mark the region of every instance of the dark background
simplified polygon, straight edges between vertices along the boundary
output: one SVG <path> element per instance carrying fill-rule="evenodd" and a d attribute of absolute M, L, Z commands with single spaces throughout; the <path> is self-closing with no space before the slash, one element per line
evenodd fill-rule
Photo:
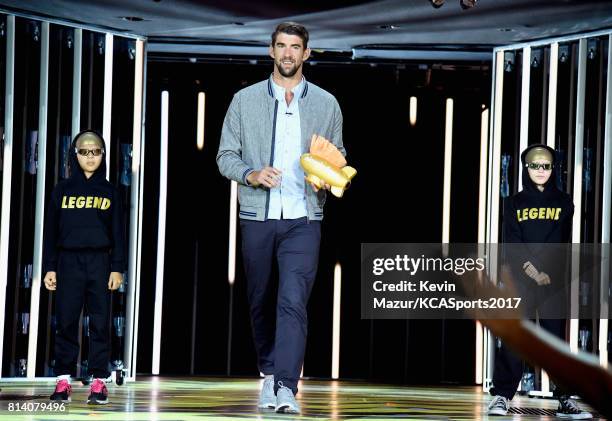
<path fill-rule="evenodd" d="M 359 172 L 343 199 L 327 198 L 318 275 L 309 304 L 309 334 L 303 376 L 325 378 L 331 375 L 333 272 L 336 261 L 342 264 L 342 289 L 340 377 L 408 383 L 474 383 L 475 322 L 467 320 L 373 321 L 360 319 L 360 243 L 365 242 L 441 242 L 445 104 L 447 96 L 454 99 L 451 242 L 476 242 L 481 109 L 490 99 L 489 63 L 440 64 L 335 62 L 318 59 L 316 65 L 305 64 L 305 78 L 334 94 L 339 101 L 344 117 L 344 142 L 348 152 L 348 162 Z M 229 303 L 230 292 L 227 279 L 228 225 L 230 182 L 219 174 L 215 160 L 223 118 L 235 91 L 268 77 L 273 68 L 270 60 L 233 62 L 199 59 L 194 63 L 181 60 L 154 60 L 148 62 L 145 173 L 158 174 L 161 90 L 170 91 L 168 188 L 161 363 L 161 375 L 178 374 L 227 375 Z M 154 302 L 158 196 L 158 178 L 152 175 L 145 178 L 143 242 L 138 359 L 138 372 L 149 373 L 151 365 L 152 322 Z M 234 293 L 230 375 L 258 375 L 251 335 L 239 239 Z M 196 150 L 197 92 L 206 91 L 205 145 L 203 151 Z M 415 128 L 409 125 L 409 96 L 418 96 L 418 119 Z M 195 310 L 195 339 L 191 335 Z"/>

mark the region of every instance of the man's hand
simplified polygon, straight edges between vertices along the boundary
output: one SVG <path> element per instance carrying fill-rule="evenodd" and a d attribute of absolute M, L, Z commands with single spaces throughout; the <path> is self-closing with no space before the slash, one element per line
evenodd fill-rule
<path fill-rule="evenodd" d="M 321 186 L 315 183 L 314 183 L 305 176 L 305 180 L 309 183 L 315 192 L 317 192 L 322 188 L 324 188 L 326 190 L 330 190 L 331 188 L 331 186 L 330 185 L 326 183 L 322 183 L 323 185 Z"/>
<path fill-rule="evenodd" d="M 261 185 L 268 188 L 273 188 L 277 186 L 280 182 L 281 178 L 281 171 L 272 167 L 266 167 L 259 171 L 254 171 L 247 176 L 247 180 L 251 186 L 255 187 L 259 187 Z"/>
<path fill-rule="evenodd" d="M 45 286 L 48 290 L 52 291 L 56 290 L 56 272 L 54 271 L 48 271 L 45 276 L 44 278 L 44 282 Z"/>
<path fill-rule="evenodd" d="M 111 290 L 116 290 L 120 287 L 123 282 L 123 274 L 119 272 L 111 272 L 109 277 L 108 288 Z"/>

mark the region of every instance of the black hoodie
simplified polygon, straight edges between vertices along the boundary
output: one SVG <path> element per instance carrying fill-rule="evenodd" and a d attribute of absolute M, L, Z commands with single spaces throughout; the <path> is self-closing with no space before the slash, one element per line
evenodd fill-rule
<path fill-rule="evenodd" d="M 543 144 L 534 144 L 525 149 L 521 155 L 523 191 L 505 199 L 504 208 L 503 231 L 503 241 L 507 243 L 567 243 L 571 241 L 572 221 L 574 207 L 571 197 L 566 193 L 559 190 L 555 184 L 556 176 L 556 170 L 554 165 L 550 177 L 545 185 L 543 191 L 538 190 L 537 186 L 530 178 L 525 163 L 526 154 L 535 147 L 543 147 L 549 150 L 555 160 L 555 150 Z"/>
<path fill-rule="evenodd" d="M 523 265 L 527 262 L 531 262 L 538 271 L 548 274 L 555 284 L 555 288 L 562 286 L 566 270 L 565 264 L 567 247 L 564 243 L 569 243 L 571 239 L 572 221 L 574 206 L 570 196 L 556 187 L 556 170 L 554 165 L 549 178 L 542 192 L 538 189 L 536 184 L 530 179 L 528 170 L 525 166 L 525 158 L 528 152 L 535 147 L 544 147 L 550 151 L 554 161 L 555 153 L 553 149 L 541 144 L 535 144 L 528 147 L 521 155 L 523 190 L 516 194 L 505 199 L 504 205 L 503 228 L 503 243 L 523 243 L 524 246 L 506 246 L 504 254 L 516 278 L 524 280 L 516 285 L 516 288 L 537 286 L 525 273 Z M 553 295 L 549 288 L 545 288 L 541 293 Z M 522 290 L 521 296 L 525 298 L 530 294 Z"/>
<path fill-rule="evenodd" d="M 82 250 L 108 251 L 111 256 L 111 272 L 121 272 L 125 271 L 125 242 L 123 208 L 120 193 L 106 178 L 106 160 L 103 154 L 101 165 L 88 180 L 78 162 L 75 150 L 79 133 L 73 140 L 69 152 L 70 178 L 60 182 L 53 191 L 46 210 L 43 247 L 43 272 L 56 271 L 58 254 L 62 249 L 75 251 Z"/>

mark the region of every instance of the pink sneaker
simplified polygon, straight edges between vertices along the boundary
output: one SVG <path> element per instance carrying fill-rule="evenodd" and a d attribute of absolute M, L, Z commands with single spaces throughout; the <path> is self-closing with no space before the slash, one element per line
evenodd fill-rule
<path fill-rule="evenodd" d="M 50 395 L 50 400 L 54 401 L 71 402 L 71 386 L 69 382 L 64 379 L 60 379 L 62 380 L 57 380 L 55 390 L 51 396 Z"/>
<path fill-rule="evenodd" d="M 101 405 L 108 404 L 108 391 L 104 382 L 100 379 L 96 378 L 93 381 L 90 387 L 90 394 L 86 402 L 89 404 Z"/>

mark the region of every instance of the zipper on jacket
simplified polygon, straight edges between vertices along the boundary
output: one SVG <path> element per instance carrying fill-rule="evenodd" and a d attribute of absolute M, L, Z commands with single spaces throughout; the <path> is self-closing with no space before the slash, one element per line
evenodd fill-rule
<path fill-rule="evenodd" d="M 274 158 L 275 138 L 278 107 L 278 100 L 275 98 L 274 116 L 273 120 L 272 135 L 271 150 L 270 155 L 269 166 L 272 167 Z M 268 219 L 269 206 L 270 196 L 270 189 L 268 189 L 266 193 L 267 194 L 266 201 L 264 220 Z"/>

